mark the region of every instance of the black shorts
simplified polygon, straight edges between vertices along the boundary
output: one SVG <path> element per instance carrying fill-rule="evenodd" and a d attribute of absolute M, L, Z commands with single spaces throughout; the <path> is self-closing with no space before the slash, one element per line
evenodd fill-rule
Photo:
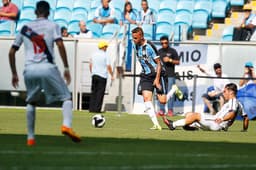
<path fill-rule="evenodd" d="M 154 87 L 153 83 L 155 79 L 156 74 L 148 74 L 150 75 L 141 74 L 140 77 L 140 82 L 138 86 L 138 94 L 142 95 L 142 91 L 147 90 L 153 92 L 155 88 L 155 85 Z M 167 91 L 168 85 L 168 80 L 167 76 L 161 76 L 160 78 L 160 82 L 161 88 L 156 88 L 156 93 L 159 94 L 167 94 L 168 90 Z"/>

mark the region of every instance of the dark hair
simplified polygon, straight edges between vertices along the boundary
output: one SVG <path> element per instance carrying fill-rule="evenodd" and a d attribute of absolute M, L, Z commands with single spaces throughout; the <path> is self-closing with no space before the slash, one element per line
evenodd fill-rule
<path fill-rule="evenodd" d="M 142 35 L 144 35 L 143 29 L 141 27 L 137 27 L 133 29 L 132 32 L 132 33 L 136 33 L 141 32 Z"/>
<path fill-rule="evenodd" d="M 160 41 L 165 40 L 169 41 L 169 40 L 168 36 L 164 35 L 165 36 L 160 37 Z"/>
<path fill-rule="evenodd" d="M 68 30 L 67 29 L 64 25 L 62 28 L 61 26 L 61 32 L 62 34 L 64 30 Z"/>
<path fill-rule="evenodd" d="M 38 2 L 37 2 L 36 6 L 36 10 L 35 10 L 37 15 L 43 15 L 44 17 L 48 17 L 50 12 L 50 6 L 48 2 L 44 1 L 40 1 Z"/>
<path fill-rule="evenodd" d="M 124 11 L 123 9 L 124 12 L 124 16 L 126 12 L 132 12 L 133 10 L 132 3 L 129 1 L 127 1 L 124 5 Z M 126 8 L 129 4 L 131 7 L 131 11 L 126 11 Z"/>
<path fill-rule="evenodd" d="M 233 91 L 235 96 L 237 93 L 237 85 L 233 83 L 228 83 L 230 84 L 226 84 L 225 87 L 226 88 L 229 90 Z"/>
<path fill-rule="evenodd" d="M 220 63 L 215 63 L 213 66 L 214 70 L 215 70 L 222 67 Z"/>

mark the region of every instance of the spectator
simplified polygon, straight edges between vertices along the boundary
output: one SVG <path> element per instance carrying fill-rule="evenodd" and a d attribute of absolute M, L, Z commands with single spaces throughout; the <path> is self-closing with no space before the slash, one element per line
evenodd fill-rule
<path fill-rule="evenodd" d="M 152 12 L 148 5 L 148 1 L 146 0 L 142 0 L 141 2 L 141 6 L 142 8 L 140 12 L 139 10 L 138 22 L 140 25 L 145 24 L 151 24 L 155 23 L 155 16 L 153 10 Z"/>
<path fill-rule="evenodd" d="M 237 87 L 235 83 L 230 83 L 225 85 L 225 87 L 223 91 L 223 95 L 225 99 L 227 102 L 221 107 L 220 111 L 215 114 L 217 115 L 211 115 L 202 113 L 192 112 L 187 113 L 186 112 L 185 119 L 181 119 L 173 122 L 174 121 L 169 120 L 169 129 L 171 130 L 175 130 L 177 126 L 178 127 L 183 127 L 186 129 L 190 129 L 187 127 L 194 128 L 200 128 L 204 130 L 217 131 L 223 130 L 227 131 L 230 126 L 232 125 L 235 120 L 236 116 L 241 112 L 243 112 L 242 107 L 238 100 L 236 98 L 237 91 Z"/>
<path fill-rule="evenodd" d="M 243 21 L 239 27 L 234 28 L 233 36 L 233 40 L 236 41 L 249 41 L 255 29 L 256 21 L 256 16 L 254 12 L 252 12 L 252 8 L 251 4 L 245 4 L 243 8 L 244 12 L 244 17 Z"/>
<path fill-rule="evenodd" d="M 165 67 L 167 76 L 168 78 L 168 91 L 170 91 L 172 87 L 175 83 L 175 65 L 179 65 L 180 64 L 179 57 L 176 50 L 175 49 L 170 47 L 169 45 L 169 41 L 168 36 L 162 36 L 160 39 L 160 41 L 162 48 L 161 47 L 158 51 L 158 53 Z M 168 106 L 167 104 L 168 112 L 167 114 L 170 116 L 173 116 L 173 107 L 174 99 L 172 95 L 169 101 L 168 99 Z M 159 112 L 159 115 L 163 115 L 165 112 L 165 105 L 161 104 L 159 104 L 160 108 Z"/>
<path fill-rule="evenodd" d="M 134 50 L 136 53 L 137 58 L 141 65 L 142 69 L 142 71 L 140 75 L 140 80 L 138 88 L 138 94 L 142 95 L 144 100 L 145 107 L 145 111 L 149 116 L 152 120 L 153 124 L 152 130 L 160 130 L 162 129 L 158 122 L 155 111 L 152 101 L 153 93 L 153 92 L 156 87 L 156 91 L 158 99 L 160 103 L 165 104 L 167 100 L 166 93 L 167 95 L 167 77 L 162 74 L 161 76 L 161 72 L 162 68 L 160 58 L 157 54 L 157 50 L 153 43 L 144 39 L 144 35 L 143 31 L 141 27 L 137 27 L 132 30 L 132 37 L 134 45 Z"/>
<path fill-rule="evenodd" d="M 93 35 L 92 30 L 91 32 L 88 28 L 87 30 L 86 23 L 85 22 L 81 20 L 79 23 L 80 31 L 77 35 L 73 36 L 75 37 L 84 38 L 93 38 Z"/>
<path fill-rule="evenodd" d="M 18 13 L 19 12 L 18 8 L 15 4 L 10 1 L 12 0 L 2 0 L 2 3 L 3 5 L 4 6 L 0 7 L 0 20 L 11 20 L 15 21 L 17 19 Z"/>
<path fill-rule="evenodd" d="M 246 62 L 244 68 L 244 73 L 243 77 L 248 79 L 242 79 L 239 81 L 239 85 L 241 88 L 247 86 L 247 85 L 252 83 L 256 83 L 256 79 L 254 81 L 253 78 L 256 78 L 256 74 L 255 75 L 254 67 L 252 62 Z M 245 113 L 241 114 L 241 115 L 243 119 L 243 130 L 241 131 L 245 132 L 247 131 L 249 124 L 249 119 L 247 114 Z"/>
<path fill-rule="evenodd" d="M 73 36 L 69 34 L 66 27 L 62 26 L 64 27 L 61 27 L 61 33 L 62 37 L 71 37 Z"/>
<path fill-rule="evenodd" d="M 256 83 L 256 79 L 254 81 L 253 78 L 256 78 L 256 76 L 254 69 L 253 64 L 252 62 L 246 62 L 244 68 L 244 73 L 243 77 L 248 79 L 241 79 L 239 82 L 239 86 L 242 87 L 247 85 L 251 83 Z"/>
<path fill-rule="evenodd" d="M 115 21 L 115 13 L 114 15 L 115 11 L 114 8 L 110 7 L 109 5 L 109 1 L 107 0 L 101 0 L 102 6 L 98 7 L 95 12 L 95 16 L 93 20 L 95 23 L 99 23 L 103 25 L 110 23 L 114 23 Z"/>
<path fill-rule="evenodd" d="M 37 1 L 35 13 L 38 19 L 23 26 L 17 36 L 9 52 L 9 59 L 12 75 L 12 86 L 17 89 L 19 80 L 15 62 L 15 54 L 24 41 L 25 51 L 25 64 L 24 79 L 27 92 L 27 96 L 26 100 L 27 104 L 27 127 L 28 131 L 27 140 L 27 145 L 31 146 L 35 145 L 35 135 L 34 131 L 35 129 L 36 107 L 39 101 L 41 92 L 43 89 L 47 103 L 51 103 L 57 101 L 62 101 L 63 122 L 61 128 L 61 132 L 71 138 L 75 142 L 80 142 L 81 140 L 79 136 L 74 133 L 71 127 L 72 125 L 72 106 L 71 95 L 66 84 L 70 84 L 71 79 L 69 70 L 69 66 L 64 45 L 61 36 L 60 30 L 58 25 L 47 19 L 49 15 L 50 5 L 45 1 Z M 53 51 L 53 47 L 54 41 L 58 47 L 59 51 L 64 67 L 64 76 L 66 83 L 63 80 L 55 63 L 55 57 Z"/>
<path fill-rule="evenodd" d="M 223 91 L 226 84 L 227 84 L 230 82 L 226 79 L 221 79 L 215 78 L 213 81 L 213 87 L 208 89 L 206 93 L 202 95 L 203 100 L 208 109 L 204 111 L 207 111 L 209 108 L 209 110 L 211 114 L 215 114 L 217 110 L 213 108 L 211 101 L 212 102 L 216 100 L 219 100 L 220 106 L 221 107 L 223 106 L 224 102 L 224 98 L 222 94 Z M 217 77 L 227 77 L 226 75 L 222 73 L 222 67 L 220 63 L 215 63 L 213 67 L 214 69 L 215 73 L 208 73 L 202 68 L 201 68 L 199 64 L 198 67 L 200 71 L 208 76 Z"/>
<path fill-rule="evenodd" d="M 127 24 L 136 24 L 137 16 L 135 11 L 133 10 L 131 2 L 127 1 L 129 2 L 125 2 L 124 9 L 123 14 L 122 12 L 122 17 L 120 23 L 120 25 Z"/>
<path fill-rule="evenodd" d="M 108 43 L 104 41 L 99 41 L 98 46 L 99 50 L 93 54 L 90 60 L 90 63 L 89 68 L 92 75 L 91 92 L 90 102 L 89 107 L 89 112 L 93 112 L 97 113 L 101 112 L 102 105 L 106 86 L 108 74 L 108 72 L 111 76 L 111 80 L 115 79 L 114 78 L 112 70 L 110 63 L 110 58 L 106 53 L 108 47 Z"/>

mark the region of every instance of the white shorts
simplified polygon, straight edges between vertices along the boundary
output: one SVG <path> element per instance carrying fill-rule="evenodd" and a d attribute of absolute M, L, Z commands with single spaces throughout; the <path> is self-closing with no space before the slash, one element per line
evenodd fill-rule
<path fill-rule="evenodd" d="M 218 131 L 225 127 L 226 122 L 224 122 L 220 124 L 219 124 L 215 122 L 216 117 L 217 116 L 208 114 L 202 113 L 200 113 L 201 117 L 201 121 L 200 119 L 199 123 L 202 127 L 201 128 L 205 130 Z"/>
<path fill-rule="evenodd" d="M 40 99 L 40 95 L 42 91 L 43 92 L 45 96 L 46 102 L 48 104 L 57 101 L 64 101 L 68 99 L 71 99 L 71 95 L 68 89 L 66 84 L 61 76 L 61 75 L 56 65 L 49 63 L 37 63 L 39 64 L 35 64 L 27 65 L 25 68 L 23 75 L 24 75 L 24 79 L 27 91 L 27 95 L 26 102 L 31 103 L 36 102 Z"/>

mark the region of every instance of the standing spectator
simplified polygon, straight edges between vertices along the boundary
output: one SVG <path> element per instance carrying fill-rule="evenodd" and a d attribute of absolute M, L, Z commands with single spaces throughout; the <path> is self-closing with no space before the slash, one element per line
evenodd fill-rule
<path fill-rule="evenodd" d="M 85 22 L 81 20 L 79 23 L 80 31 L 77 35 L 73 36 L 75 37 L 84 38 L 93 38 L 93 35 L 92 30 L 91 32 L 88 28 L 87 30 L 86 23 Z"/>
<path fill-rule="evenodd" d="M 102 4 L 102 6 L 98 7 L 95 12 L 95 16 L 93 20 L 95 23 L 99 23 L 103 25 L 110 23 L 114 23 L 115 21 L 115 13 L 114 15 L 115 11 L 114 8 L 110 7 L 109 4 L 109 0 L 101 0 Z"/>
<path fill-rule="evenodd" d="M 248 79 L 241 79 L 239 82 L 239 86 L 242 87 L 247 85 L 251 83 L 256 83 L 256 79 L 254 81 L 253 78 L 256 78 L 256 76 L 254 69 L 253 64 L 252 62 L 246 62 L 244 68 L 244 73 L 243 77 Z"/>
<path fill-rule="evenodd" d="M 62 37 L 71 37 L 73 36 L 69 34 L 66 27 L 62 26 L 64 27 L 61 27 L 61 33 Z"/>
<path fill-rule="evenodd" d="M 98 46 L 99 50 L 93 54 L 90 60 L 90 63 L 89 68 L 92 75 L 91 93 L 89 109 L 89 112 L 93 112 L 97 113 L 101 112 L 102 105 L 106 86 L 108 74 L 108 72 L 111 76 L 111 80 L 115 79 L 114 78 L 112 70 L 110 63 L 110 58 L 107 54 L 106 52 L 108 47 L 108 43 L 104 41 L 99 41 Z"/>
<path fill-rule="evenodd" d="M 126 2 L 124 6 L 124 10 L 122 14 L 122 19 L 121 17 L 120 25 L 127 24 L 136 24 L 137 16 L 135 11 L 133 10 L 131 2 L 127 1 L 129 2 Z"/>
<path fill-rule="evenodd" d="M 247 4 L 243 6 L 244 13 L 244 17 L 243 21 L 239 27 L 234 28 L 233 37 L 233 41 L 249 41 L 255 29 L 256 23 L 256 16 L 254 12 L 252 12 L 252 8 L 251 4 Z"/>
<path fill-rule="evenodd" d="M 176 127 L 185 127 L 190 125 L 194 125 L 204 130 L 217 131 L 224 130 L 228 130 L 228 126 L 229 128 L 233 123 L 234 122 L 237 115 L 239 113 L 243 111 L 241 105 L 237 99 L 236 98 L 237 91 L 237 87 L 235 83 L 230 83 L 226 85 L 225 86 L 223 93 L 225 100 L 227 101 L 216 115 L 211 115 L 202 113 L 192 112 L 186 113 L 185 119 L 181 119 L 174 122 L 173 123 L 170 119 L 169 121 L 170 125 L 169 126 L 170 130 L 175 130 Z"/>
<path fill-rule="evenodd" d="M 157 54 L 157 50 L 153 43 L 144 39 L 144 35 L 143 31 L 141 27 L 137 27 L 132 30 L 132 36 L 134 44 L 134 49 L 136 53 L 137 58 L 141 65 L 142 69 L 142 71 L 140 75 L 140 81 L 138 89 L 140 95 L 141 94 L 142 94 L 144 101 L 145 107 L 145 111 L 149 116 L 152 120 L 153 124 L 152 130 L 160 130 L 162 129 L 158 122 L 152 100 L 154 88 L 156 88 L 157 96 L 160 103 L 165 104 L 167 99 L 166 100 L 167 88 L 167 77 L 161 75 L 162 68 L 160 58 Z"/>
<path fill-rule="evenodd" d="M 202 97 L 205 104 L 209 110 L 211 114 L 215 114 L 216 112 L 216 111 L 213 107 L 211 102 L 219 99 L 220 107 L 222 107 L 224 103 L 224 98 L 222 94 L 223 91 L 226 84 L 227 84 L 230 82 L 226 79 L 221 79 L 215 78 L 213 81 L 213 88 L 210 89 L 212 90 L 208 90 L 207 93 L 203 94 Z M 201 68 L 199 64 L 198 67 L 200 71 L 208 76 L 217 77 L 227 77 L 227 75 L 223 74 L 222 71 L 222 67 L 220 63 L 215 63 L 213 66 L 215 73 L 208 73 L 204 70 L 206 69 Z"/>
<path fill-rule="evenodd" d="M 17 19 L 18 14 L 18 10 L 19 11 L 17 6 L 13 3 L 12 4 L 11 0 L 2 0 L 2 2 L 3 6 L 1 7 L 0 8 L 0 20 L 13 20 L 13 21 Z"/>
<path fill-rule="evenodd" d="M 141 2 L 141 6 L 142 8 L 140 12 L 139 10 L 138 22 L 140 25 L 145 24 L 151 24 L 155 23 L 155 19 L 156 21 L 155 17 L 154 12 L 150 9 L 148 5 L 148 1 L 146 0 L 142 0 Z"/>
<path fill-rule="evenodd" d="M 69 66 L 64 45 L 61 36 L 60 29 L 58 25 L 48 20 L 50 8 L 49 4 L 45 1 L 39 1 L 36 5 L 36 11 L 37 19 L 23 26 L 17 36 L 9 52 L 9 60 L 12 73 L 12 84 L 14 88 L 18 87 L 19 78 L 16 70 L 15 55 L 17 51 L 24 41 L 25 47 L 25 63 L 24 78 L 27 91 L 27 96 L 26 100 L 27 104 L 27 130 L 28 128 L 27 145 L 31 146 L 35 145 L 35 135 L 34 131 L 35 127 L 36 107 L 39 101 L 41 91 L 44 90 L 47 105 L 48 104 L 57 101 L 63 101 L 62 109 L 63 115 L 63 121 L 61 129 L 62 133 L 68 136 L 75 142 L 80 142 L 81 140 L 79 136 L 75 134 L 71 128 L 72 120 L 72 106 L 71 95 L 66 84 L 62 78 L 58 69 L 55 63 L 55 57 L 53 51 L 53 43 L 55 42 L 59 50 L 60 55 L 64 65 L 64 77 L 68 85 L 71 80 L 69 69 Z"/>
<path fill-rule="evenodd" d="M 168 91 L 170 91 L 172 87 L 175 83 L 175 65 L 179 65 L 180 64 L 179 57 L 176 50 L 175 49 L 170 47 L 169 44 L 169 40 L 167 36 L 162 36 L 160 39 L 161 46 L 162 46 L 158 51 L 159 57 L 160 55 L 161 60 L 164 64 L 166 71 L 166 72 L 168 79 Z M 166 113 L 170 116 L 173 116 L 173 109 L 174 99 L 172 95 L 169 101 L 168 99 L 168 113 Z M 159 103 L 160 109 L 158 113 L 161 115 L 165 114 L 165 105 Z"/>

